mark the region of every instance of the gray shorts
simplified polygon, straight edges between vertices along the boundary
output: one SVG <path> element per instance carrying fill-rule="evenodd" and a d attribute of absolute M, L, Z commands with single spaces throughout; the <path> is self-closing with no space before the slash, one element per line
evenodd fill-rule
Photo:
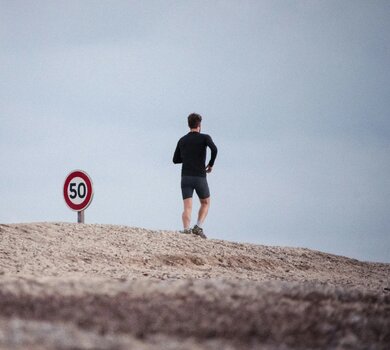
<path fill-rule="evenodd" d="M 188 198 L 192 198 L 193 194 L 194 189 L 200 199 L 205 199 L 209 197 L 210 197 L 210 193 L 206 177 L 190 176 L 182 176 L 181 181 L 181 187 L 183 200 Z"/>

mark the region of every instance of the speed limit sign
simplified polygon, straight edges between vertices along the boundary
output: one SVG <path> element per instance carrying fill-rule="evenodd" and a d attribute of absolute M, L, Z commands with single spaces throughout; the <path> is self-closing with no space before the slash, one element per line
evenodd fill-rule
<path fill-rule="evenodd" d="M 63 188 L 63 193 L 65 201 L 69 208 L 80 213 L 84 211 L 90 204 L 92 200 L 93 196 L 93 187 L 91 178 L 89 177 L 87 173 L 81 170 L 74 170 L 66 177 Z M 80 214 L 79 216 L 79 223 L 80 221 Z"/>

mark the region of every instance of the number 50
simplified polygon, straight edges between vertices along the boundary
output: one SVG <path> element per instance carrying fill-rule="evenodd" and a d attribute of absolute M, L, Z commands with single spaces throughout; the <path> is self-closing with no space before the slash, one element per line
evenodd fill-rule
<path fill-rule="evenodd" d="M 80 198 L 84 198 L 86 195 L 86 187 L 84 183 L 82 182 L 77 185 L 77 183 L 70 183 L 70 188 L 69 190 L 71 193 L 69 197 L 72 199 L 74 199 L 78 196 Z M 75 188 L 75 187 L 77 186 L 77 192 Z"/>

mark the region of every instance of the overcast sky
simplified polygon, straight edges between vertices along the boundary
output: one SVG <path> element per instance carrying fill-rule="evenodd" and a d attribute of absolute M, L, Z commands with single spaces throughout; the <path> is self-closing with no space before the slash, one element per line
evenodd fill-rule
<path fill-rule="evenodd" d="M 212 205 L 204 228 L 208 237 L 260 244 L 305 247 L 364 260 L 390 262 L 390 1 L 330 1 L 228 1 L 28 1 L 0 0 L 0 223 L 46 221 L 76 222 L 77 214 L 68 209 L 61 195 L 65 176 L 73 169 L 83 169 L 93 178 L 95 191 L 94 200 L 85 213 L 87 223 L 119 224 L 154 229 L 181 229 L 180 167 L 171 163 L 177 140 L 187 132 L 186 117 L 194 111 L 203 115 L 202 131 L 211 135 L 219 150 L 213 173 L 208 178 L 212 196 Z"/>

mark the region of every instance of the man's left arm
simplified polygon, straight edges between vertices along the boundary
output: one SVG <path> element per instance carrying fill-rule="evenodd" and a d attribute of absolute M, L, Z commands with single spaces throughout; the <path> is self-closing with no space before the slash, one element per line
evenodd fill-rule
<path fill-rule="evenodd" d="M 218 151 L 217 147 L 214 143 L 212 139 L 208 134 L 207 136 L 206 143 L 209 148 L 210 148 L 211 152 L 211 157 L 209 162 L 206 168 L 206 170 L 208 173 L 212 171 L 212 168 L 214 165 L 215 160 L 217 156 Z"/>

